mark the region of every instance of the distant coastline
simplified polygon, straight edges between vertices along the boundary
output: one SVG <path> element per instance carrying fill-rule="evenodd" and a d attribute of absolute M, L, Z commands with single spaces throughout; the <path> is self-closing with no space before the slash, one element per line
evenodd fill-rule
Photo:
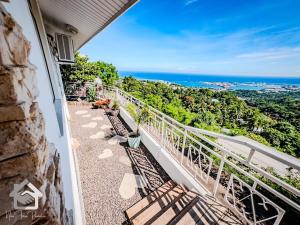
<path fill-rule="evenodd" d="M 221 90 L 248 90 L 267 91 L 271 92 L 290 91 L 300 91 L 300 77 L 260 77 L 252 76 L 254 77 L 242 76 L 230 76 L 220 75 L 190 74 L 168 73 L 144 72 L 140 72 L 122 71 L 120 73 L 122 77 L 128 76 L 130 75 L 136 78 L 136 79 L 158 81 L 166 83 L 171 83 L 189 87 L 207 88 Z"/>

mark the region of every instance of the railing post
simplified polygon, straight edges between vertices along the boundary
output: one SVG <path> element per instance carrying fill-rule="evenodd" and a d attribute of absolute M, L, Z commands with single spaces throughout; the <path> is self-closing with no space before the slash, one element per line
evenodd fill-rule
<path fill-rule="evenodd" d="M 279 225 L 284 215 L 285 214 L 281 212 L 277 217 L 274 223 L 274 225 Z"/>
<path fill-rule="evenodd" d="M 151 125 L 151 121 L 152 123 L 151 118 L 148 118 L 148 132 L 151 133 L 151 127 L 150 129 Z"/>
<path fill-rule="evenodd" d="M 250 163 L 255 152 L 255 149 L 252 148 L 249 154 L 247 160 L 246 158 L 246 163 L 250 164 L 248 163 Z"/>
<path fill-rule="evenodd" d="M 183 163 L 184 155 L 186 142 L 187 136 L 187 129 L 185 128 L 183 140 L 182 148 L 181 161 L 181 166 Z"/>
<path fill-rule="evenodd" d="M 164 125 L 165 121 L 164 123 L 165 119 L 163 115 L 162 120 L 161 134 L 162 142 L 162 144 L 163 148 L 165 144 L 164 137 Z"/>
<path fill-rule="evenodd" d="M 255 190 L 257 186 L 257 182 L 255 180 L 252 186 L 252 190 Z"/>
<path fill-rule="evenodd" d="M 148 133 L 150 133 L 150 129 L 151 117 L 148 117 L 146 125 L 147 125 Z"/>
<path fill-rule="evenodd" d="M 214 185 L 213 192 L 213 196 L 217 196 L 216 195 L 218 188 L 218 187 L 220 180 L 224 165 L 224 162 L 225 156 L 222 156 L 221 161 L 218 172 L 216 180 Z"/>

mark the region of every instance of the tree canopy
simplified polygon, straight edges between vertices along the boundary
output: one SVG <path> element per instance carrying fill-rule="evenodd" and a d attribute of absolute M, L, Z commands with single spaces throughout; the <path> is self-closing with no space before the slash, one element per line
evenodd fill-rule
<path fill-rule="evenodd" d="M 263 92 L 243 90 L 235 91 L 236 95 L 245 99 L 248 105 L 253 106 L 258 108 L 265 114 L 276 120 L 284 120 L 289 122 L 296 127 L 299 132 L 300 130 L 300 91 L 278 92 L 263 93 Z"/>
<path fill-rule="evenodd" d="M 219 132 L 225 129 L 229 129 L 232 135 L 242 135 L 247 136 L 264 144 L 272 146 L 279 150 L 298 157 L 300 156 L 300 134 L 296 127 L 283 117 L 279 119 L 271 116 L 258 107 L 249 105 L 242 99 L 237 96 L 235 92 L 225 91 L 220 92 L 208 89 L 193 88 L 189 88 L 173 85 L 166 84 L 161 82 L 143 81 L 136 80 L 132 77 L 124 77 L 122 84 L 122 88 L 136 97 L 172 117 L 178 121 L 187 125 Z"/>
<path fill-rule="evenodd" d="M 73 81 L 79 82 L 94 81 L 97 77 L 101 78 L 103 83 L 107 85 L 112 85 L 119 79 L 119 75 L 117 70 L 116 67 L 111 64 L 105 62 L 99 61 L 94 62 L 90 61 L 88 57 L 80 54 L 79 52 L 76 52 L 75 57 L 75 63 L 72 65 L 61 65 L 61 69 L 63 80 L 64 82 Z"/>

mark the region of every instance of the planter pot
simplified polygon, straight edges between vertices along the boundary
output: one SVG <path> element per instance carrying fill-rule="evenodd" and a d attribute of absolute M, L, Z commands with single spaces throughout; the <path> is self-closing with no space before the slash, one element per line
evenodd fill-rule
<path fill-rule="evenodd" d="M 136 134 L 137 133 L 130 133 L 128 137 L 128 143 L 131 148 L 135 148 L 135 149 L 139 147 L 140 145 L 141 140 L 141 136 Z"/>

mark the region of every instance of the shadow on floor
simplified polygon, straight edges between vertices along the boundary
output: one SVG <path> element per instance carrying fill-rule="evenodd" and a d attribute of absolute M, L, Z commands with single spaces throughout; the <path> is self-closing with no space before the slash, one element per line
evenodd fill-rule
<path fill-rule="evenodd" d="M 146 183 L 145 189 L 139 189 L 140 195 L 143 197 L 147 195 L 157 188 L 159 187 L 169 180 L 170 178 L 160 165 L 157 162 L 145 146 L 141 143 L 139 148 L 135 149 L 128 146 L 127 142 L 120 143 L 120 145 L 123 146 L 127 153 L 127 154 L 131 161 L 133 170 L 135 175 L 139 175 L 143 177 L 143 178 Z M 124 136 L 126 137 L 132 131 L 120 116 L 114 116 L 109 114 L 111 113 L 107 112 L 106 113 L 117 135 Z"/>
<path fill-rule="evenodd" d="M 158 163 L 145 146 L 141 143 L 139 148 L 135 149 L 128 146 L 127 141 L 119 144 L 125 149 L 128 156 L 131 162 L 132 168 L 135 175 L 139 175 L 143 178 L 144 184 L 144 188 L 138 188 L 139 193 L 142 198 L 146 196 L 152 192 L 157 188 L 161 186 L 166 182 L 170 180 L 170 178 L 168 175 Z M 129 127 L 123 120 L 120 116 L 115 116 L 110 114 L 109 111 L 106 111 L 106 115 L 107 115 L 115 131 L 109 136 L 117 135 L 126 137 L 132 131 Z M 130 224 L 128 221 L 124 221 L 123 225 Z"/>

